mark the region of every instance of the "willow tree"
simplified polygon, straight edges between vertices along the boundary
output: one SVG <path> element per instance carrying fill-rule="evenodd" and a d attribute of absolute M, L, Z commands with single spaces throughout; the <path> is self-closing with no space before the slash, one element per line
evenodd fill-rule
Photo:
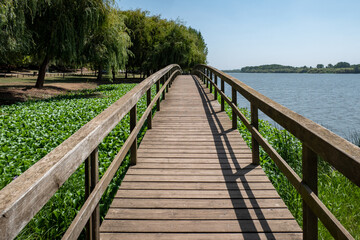
<path fill-rule="evenodd" d="M 113 73 L 113 79 L 115 79 L 115 73 L 120 69 L 124 69 L 129 55 L 132 53 L 128 50 L 131 45 L 131 41 L 124 23 L 124 17 L 122 13 L 116 9 L 110 8 L 105 16 L 105 20 L 101 26 L 96 30 L 88 40 L 86 46 L 84 55 L 88 57 L 88 62 L 92 64 L 94 68 L 98 69 L 98 75 L 97 79 L 101 81 L 103 70 L 111 70 Z"/>
<path fill-rule="evenodd" d="M 33 56 L 39 61 L 39 72 L 36 85 L 39 88 L 43 87 L 47 67 L 51 61 L 60 61 L 64 63 L 71 63 L 76 61 L 78 54 L 82 49 L 89 32 L 93 29 L 98 27 L 108 3 L 101 0 L 49 0 L 45 1 L 39 0 L 32 0 L 32 8 L 25 8 L 26 20 L 26 27 L 32 34 L 32 38 L 34 43 L 34 47 L 32 51 Z"/>
<path fill-rule="evenodd" d="M 32 43 L 31 38 L 30 32 L 26 29 L 25 22 L 25 17 L 24 10 L 27 5 L 27 1 L 13 0 L 4 0 L 0 2 L 0 65 L 15 65 L 19 63 L 29 51 Z"/>

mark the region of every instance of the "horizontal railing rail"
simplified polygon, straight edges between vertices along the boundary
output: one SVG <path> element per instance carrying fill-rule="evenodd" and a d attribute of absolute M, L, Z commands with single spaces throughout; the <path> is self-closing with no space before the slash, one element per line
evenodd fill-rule
<path fill-rule="evenodd" d="M 219 93 L 221 97 L 221 109 L 224 110 L 224 105 L 226 101 L 232 110 L 232 128 L 237 129 L 237 118 L 238 116 L 250 132 L 252 136 L 252 155 L 254 164 L 259 164 L 259 144 L 263 149 L 270 156 L 277 165 L 281 171 L 300 194 L 303 200 L 303 235 L 304 239 L 318 239 L 318 217 L 335 239 L 354 239 L 350 234 L 320 200 L 317 195 L 317 156 L 321 157 L 358 186 L 360 186 L 360 148 L 312 121 L 292 111 L 261 94 L 237 79 L 227 74 L 212 67 L 204 65 L 198 65 L 193 70 L 193 74 L 196 74 L 210 89 L 210 93 L 214 87 L 214 96 L 216 100 Z M 302 142 L 303 149 L 302 166 L 303 179 L 302 180 L 287 163 L 265 139 L 258 130 L 258 110 L 260 110 L 296 137 Z M 237 91 L 250 102 L 251 114 L 251 122 L 244 116 L 237 106 Z M 231 99 L 225 95 L 225 82 L 230 85 L 232 90 Z M 221 80 L 220 87 L 218 85 L 218 78 Z"/>
<path fill-rule="evenodd" d="M 158 111 L 160 108 L 160 97 L 165 98 L 165 94 L 176 76 L 181 73 L 181 68 L 175 63 L 160 70 L 141 82 L 125 95 L 84 126 L 13 181 L 0 191 L 0 239 L 13 239 L 34 216 L 49 200 L 63 184 L 77 169 L 85 160 L 85 202 L 62 239 L 77 239 L 86 224 L 86 234 L 88 239 L 99 239 L 99 228 L 100 224 L 99 203 L 100 199 L 129 150 L 130 150 L 130 164 L 136 165 L 137 135 L 147 119 L 147 127 L 151 129 L 152 109 L 156 103 Z M 130 135 L 100 180 L 98 180 L 98 146 L 109 133 L 123 118 L 130 111 Z M 136 122 L 136 104 L 145 93 L 147 94 L 147 108 L 138 122 Z M 155 97 L 151 101 L 151 88 L 155 83 L 157 92 Z"/>

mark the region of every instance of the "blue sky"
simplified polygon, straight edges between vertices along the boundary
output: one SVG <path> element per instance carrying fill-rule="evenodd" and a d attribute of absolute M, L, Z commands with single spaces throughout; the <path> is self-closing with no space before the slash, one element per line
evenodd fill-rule
<path fill-rule="evenodd" d="M 223 0 L 219 1 L 209 0 L 117 0 L 118 7 L 123 10 L 142 8 L 141 9 L 150 11 L 152 15 L 160 14 L 163 18 L 172 19 L 180 19 L 187 25 L 201 31 L 209 49 L 208 64 L 220 69 L 234 69 L 249 66 L 275 63 L 284 65 L 301 66 L 315 66 L 319 63 L 326 65 L 330 63 L 334 64 L 340 61 L 344 61 L 354 64 L 360 64 L 360 0 L 344 0 L 340 1 L 326 0 Z"/>

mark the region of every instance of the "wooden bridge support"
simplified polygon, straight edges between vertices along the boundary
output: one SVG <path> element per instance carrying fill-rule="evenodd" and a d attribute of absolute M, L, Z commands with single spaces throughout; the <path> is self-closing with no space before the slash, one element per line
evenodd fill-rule
<path fill-rule="evenodd" d="M 85 200 L 87 199 L 95 187 L 99 179 L 98 158 L 98 148 L 95 148 L 95 149 L 85 161 Z M 95 209 L 87 223 L 85 229 L 86 240 L 98 240 L 100 235 L 99 236 L 100 218 L 100 210 L 99 205 L 98 203 Z"/>
<path fill-rule="evenodd" d="M 252 158 L 253 164 L 258 165 L 260 164 L 259 153 L 259 144 L 253 134 L 252 137 L 252 141 L 251 139 L 252 145 Z M 258 108 L 253 104 L 251 104 L 251 126 L 258 130 Z"/>
<path fill-rule="evenodd" d="M 317 154 L 304 144 L 302 146 L 302 164 L 303 182 L 308 185 L 315 195 L 319 194 L 318 193 L 317 178 L 318 180 L 317 161 Z M 305 201 L 303 201 L 303 240 L 318 240 L 318 218 L 313 212 Z"/>

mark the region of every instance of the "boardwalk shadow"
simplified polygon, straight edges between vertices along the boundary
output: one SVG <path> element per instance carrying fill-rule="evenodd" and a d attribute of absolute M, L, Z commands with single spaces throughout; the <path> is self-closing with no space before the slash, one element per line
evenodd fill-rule
<path fill-rule="evenodd" d="M 251 164 L 241 167 L 238 161 L 231 145 L 228 136 L 225 134 L 232 132 L 237 132 L 237 130 L 230 129 L 225 129 L 217 115 L 218 112 L 215 111 L 207 94 L 194 76 L 193 79 L 202 99 L 202 103 L 206 113 L 208 122 L 212 132 L 214 141 L 216 144 L 216 149 L 222 171 L 230 198 L 241 230 L 241 231 L 246 233 L 243 235 L 244 239 L 259 239 L 261 238 L 256 227 L 256 224 L 254 220 L 259 220 L 263 232 L 265 232 L 266 239 L 275 239 L 275 236 L 272 234 L 271 229 L 265 217 L 245 176 L 245 174 L 250 172 L 256 168 L 256 166 Z M 245 192 L 244 197 L 242 194 L 238 184 L 241 184 Z M 249 208 L 252 208 L 256 216 L 250 213 Z M 236 172 L 233 172 L 232 165 L 234 165 Z M 226 149 L 228 150 L 228 155 L 224 154 Z M 245 201 L 246 196 L 249 200 Z M 252 205 L 250 207 L 248 202 Z"/>

